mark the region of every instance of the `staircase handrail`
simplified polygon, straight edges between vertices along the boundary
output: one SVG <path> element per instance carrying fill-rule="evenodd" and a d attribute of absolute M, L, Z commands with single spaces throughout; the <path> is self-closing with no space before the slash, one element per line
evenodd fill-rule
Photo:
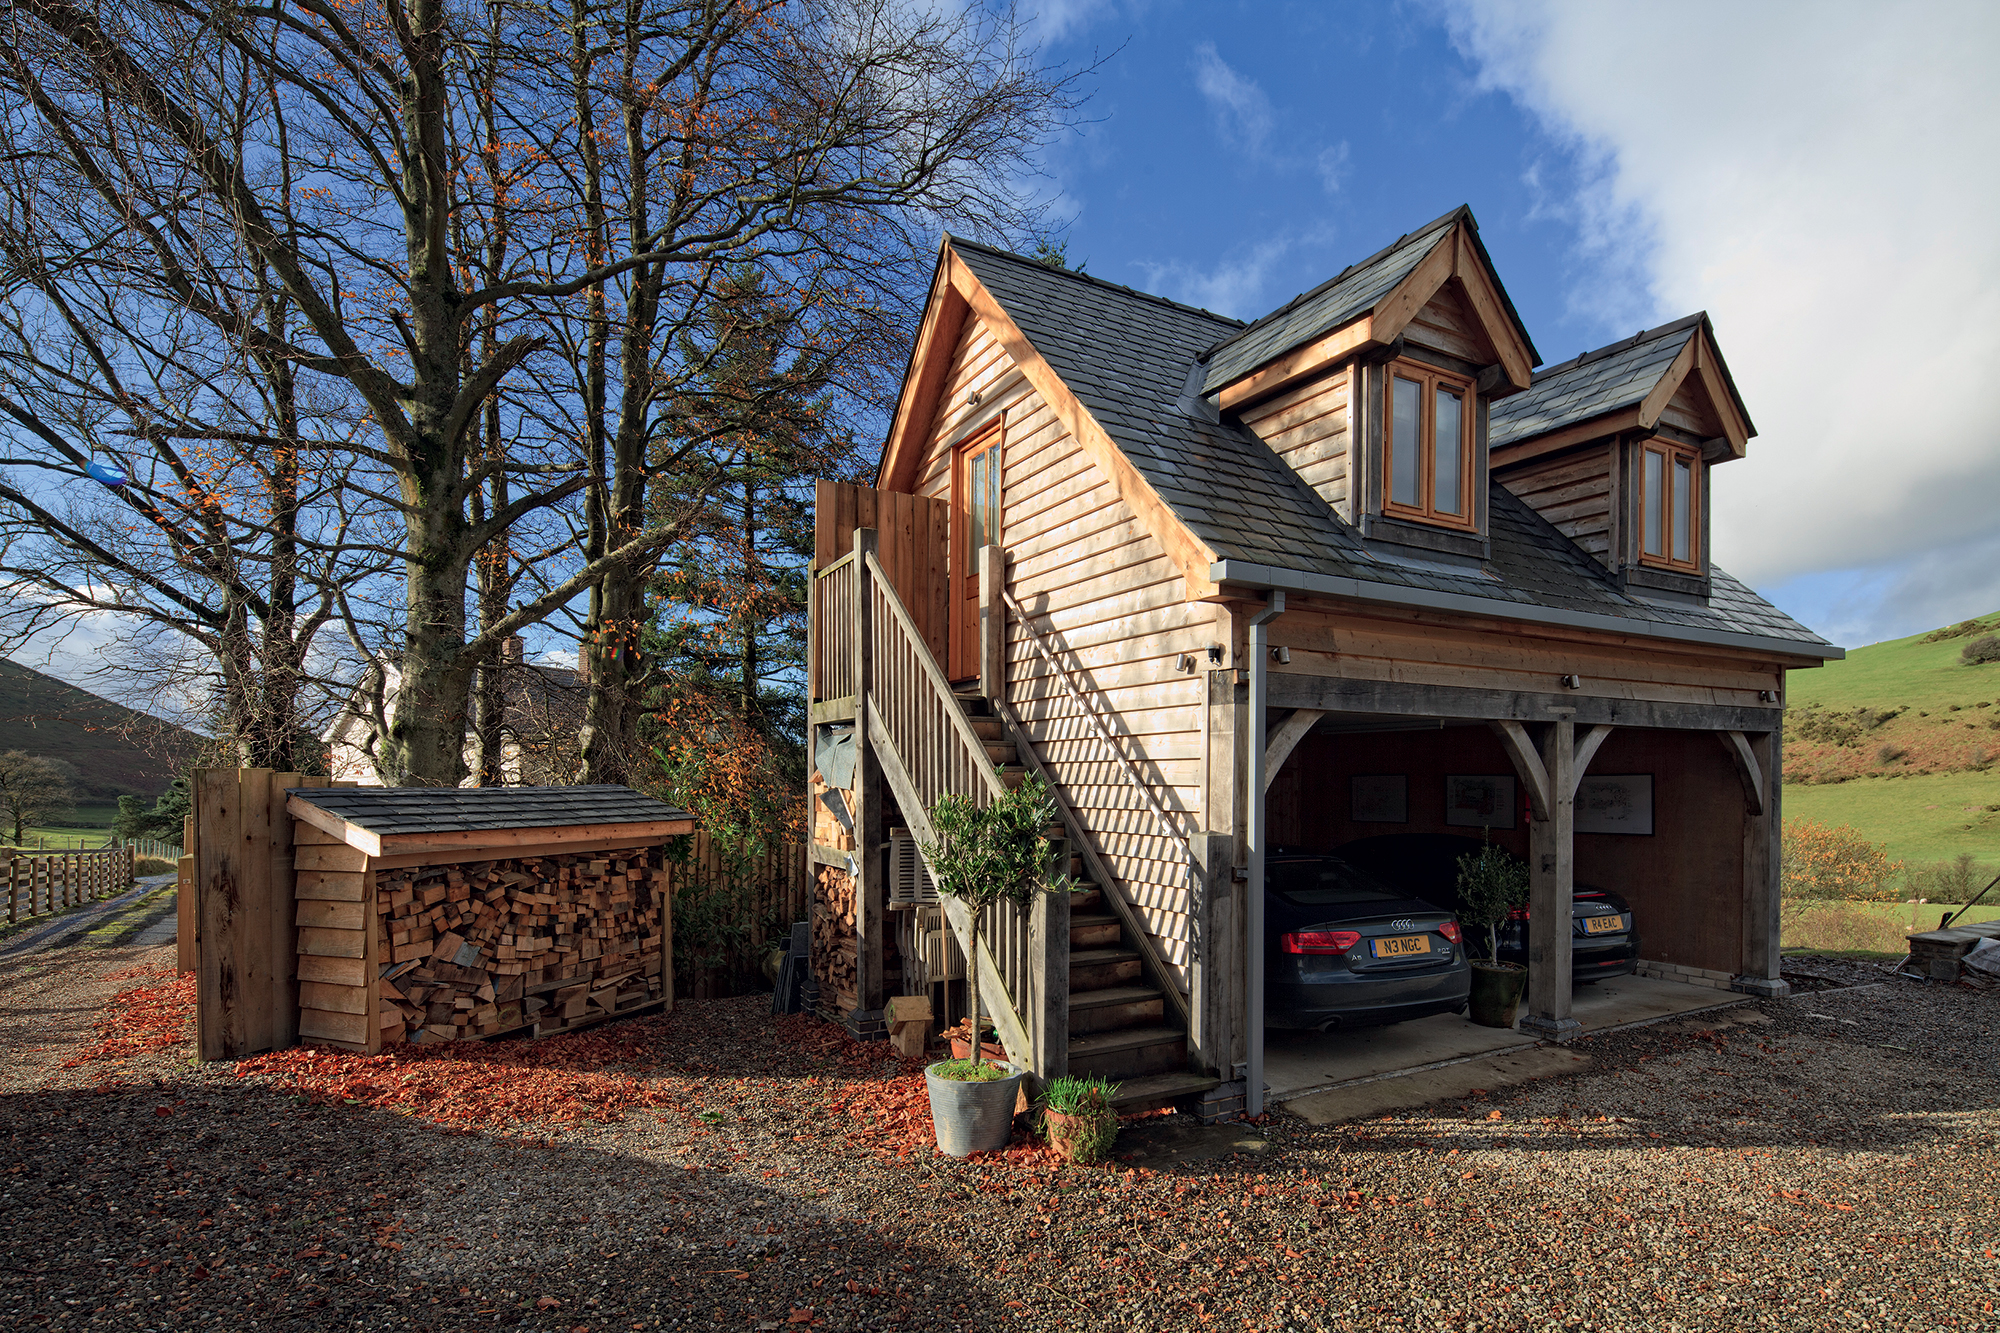
<path fill-rule="evenodd" d="M 864 592 L 879 592 L 881 603 L 944 716 L 950 719 L 952 733 L 971 762 L 969 768 L 983 779 L 980 790 L 961 792 L 983 806 L 1008 791 L 953 691 L 873 551 L 865 552 Z M 939 840 L 929 819 L 929 808 L 885 718 L 893 715 L 876 696 L 872 669 L 868 680 L 856 684 L 862 690 L 867 741 L 917 843 L 919 853 Z M 1009 992 L 1005 973 L 989 947 L 990 932 L 983 933 L 977 945 L 982 1006 L 993 1019 L 1004 1047 L 1016 1063 L 1025 1067 L 1033 1063 L 1034 1043 L 1020 1014 L 1024 999 Z M 940 894 L 940 904 L 965 953 L 972 955 L 972 919 L 969 909 L 956 897 Z M 1057 1053 L 1043 1052 L 1045 1066 Z"/>

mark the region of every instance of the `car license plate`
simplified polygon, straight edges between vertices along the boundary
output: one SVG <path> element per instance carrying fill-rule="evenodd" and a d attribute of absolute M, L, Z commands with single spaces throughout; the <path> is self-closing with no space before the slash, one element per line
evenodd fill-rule
<path fill-rule="evenodd" d="M 1614 933 L 1624 928 L 1624 917 L 1620 915 L 1597 915 L 1583 918 L 1584 932 L 1588 934 Z"/>
<path fill-rule="evenodd" d="M 1370 944 L 1375 958 L 1388 958 L 1427 954 L 1431 952 L 1431 942 L 1428 934 L 1374 939 Z"/>

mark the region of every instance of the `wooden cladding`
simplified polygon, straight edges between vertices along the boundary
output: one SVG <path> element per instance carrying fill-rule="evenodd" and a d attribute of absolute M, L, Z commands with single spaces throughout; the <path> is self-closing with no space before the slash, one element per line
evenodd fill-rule
<path fill-rule="evenodd" d="M 880 491 L 870 487 L 822 480 L 817 482 L 814 569 L 819 569 L 852 552 L 854 531 L 871 527 L 879 533 L 879 558 L 898 596 L 920 628 L 933 655 L 942 660 L 948 649 L 950 516 L 948 502 L 917 495 Z M 833 611 L 815 606 L 813 628 L 817 642 L 830 642 L 834 629 L 825 619 Z M 825 693 L 815 666 L 812 700 L 840 697 Z"/>
<path fill-rule="evenodd" d="M 1572 453 L 1534 460 L 1505 472 L 1499 480 L 1512 492 L 1593 557 L 1610 567 L 1615 543 L 1614 446 L 1601 443 Z"/>
<path fill-rule="evenodd" d="M 1342 517 L 1352 520 L 1353 512 L 1350 505 L 1352 460 L 1349 402 L 1350 372 L 1344 371 L 1303 384 L 1259 403 L 1243 412 L 1241 423 L 1259 437 Z"/>

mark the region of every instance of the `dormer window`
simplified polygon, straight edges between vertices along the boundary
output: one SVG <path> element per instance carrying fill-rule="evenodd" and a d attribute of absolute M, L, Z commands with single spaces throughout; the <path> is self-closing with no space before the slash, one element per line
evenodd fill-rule
<path fill-rule="evenodd" d="M 1655 440 L 1644 443 L 1641 464 L 1639 507 L 1642 563 L 1698 573 L 1700 569 L 1700 457 L 1695 450 Z"/>
<path fill-rule="evenodd" d="M 1389 368 L 1384 417 L 1384 513 L 1394 517 L 1471 530 L 1476 525 L 1473 505 L 1475 417 L 1472 383 L 1467 379 L 1416 362 L 1398 361 Z"/>

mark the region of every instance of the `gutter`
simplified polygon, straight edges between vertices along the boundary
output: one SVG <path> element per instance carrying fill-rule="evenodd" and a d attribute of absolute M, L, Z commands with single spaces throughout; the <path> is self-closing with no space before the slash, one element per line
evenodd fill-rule
<path fill-rule="evenodd" d="M 1245 928 L 1247 1005 L 1245 1114 L 1253 1119 L 1264 1113 L 1265 929 L 1266 782 L 1265 773 L 1269 655 L 1266 626 L 1285 612 L 1285 590 L 1273 589 L 1267 607 L 1249 620 L 1249 653 L 1250 659 L 1248 780 L 1250 788 L 1247 837 L 1248 861 L 1248 896 Z"/>
<path fill-rule="evenodd" d="M 1211 564 L 1207 577 L 1214 584 L 1234 584 L 1250 589 L 1285 590 L 1372 602 L 1473 614 L 1537 624 L 1603 631 L 1708 646 L 1735 648 L 1824 661 L 1845 659 L 1845 650 L 1828 644 L 1704 629 L 1655 621 L 1639 621 L 1615 615 L 1568 610 L 1340 576 L 1334 576 L 1225 559 Z M 1261 659 L 1253 665 L 1253 683 L 1262 667 Z"/>

